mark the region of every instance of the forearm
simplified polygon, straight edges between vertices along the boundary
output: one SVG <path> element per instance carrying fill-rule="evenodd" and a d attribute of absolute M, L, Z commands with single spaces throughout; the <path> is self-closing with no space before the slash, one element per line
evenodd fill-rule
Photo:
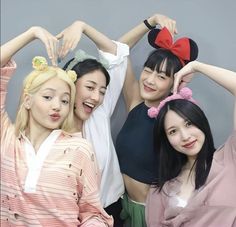
<path fill-rule="evenodd" d="M 118 41 L 126 44 L 131 48 L 149 31 L 149 29 L 144 25 L 143 21 L 142 23 L 138 25 L 132 29 L 128 32 L 118 39 Z"/>
<path fill-rule="evenodd" d="M 193 65 L 194 71 L 199 72 L 206 75 L 208 77 L 226 89 L 230 92 L 235 96 L 236 96 L 236 72 L 231 71 L 226 69 L 211 65 L 199 62 L 193 62 Z"/>
<path fill-rule="evenodd" d="M 102 51 L 110 53 L 116 55 L 116 44 L 109 38 L 91 26 L 83 22 L 79 22 L 79 23 L 83 23 L 83 33 L 94 42 L 98 49 L 102 50 Z"/>
<path fill-rule="evenodd" d="M 1 46 L 1 67 L 3 67 L 12 57 L 15 54 L 22 48 L 30 42 L 35 39 L 33 28 L 31 28 L 29 29 L 23 33 L 9 41 Z"/>
<path fill-rule="evenodd" d="M 149 28 L 145 25 L 143 21 L 141 23 L 125 34 L 119 39 L 119 41 L 126 44 L 131 48 L 149 31 Z M 166 27 L 170 32 L 173 35 L 177 33 L 176 22 L 176 21 L 164 15 L 159 14 L 155 14 L 147 19 L 148 24 L 152 27 L 154 27 L 158 24 L 161 28 Z"/>

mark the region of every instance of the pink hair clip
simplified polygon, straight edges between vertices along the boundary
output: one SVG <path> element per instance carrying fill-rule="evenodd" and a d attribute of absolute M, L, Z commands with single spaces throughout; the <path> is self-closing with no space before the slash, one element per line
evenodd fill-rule
<path fill-rule="evenodd" d="M 193 102 L 195 105 L 196 103 L 196 102 L 192 97 L 192 90 L 190 88 L 186 87 L 184 87 L 177 93 L 167 97 L 163 100 L 162 100 L 158 106 L 159 107 L 152 107 L 148 109 L 148 116 L 151 118 L 156 118 L 159 113 L 159 112 L 164 105 L 168 102 L 172 100 L 180 99 L 184 99 Z"/>

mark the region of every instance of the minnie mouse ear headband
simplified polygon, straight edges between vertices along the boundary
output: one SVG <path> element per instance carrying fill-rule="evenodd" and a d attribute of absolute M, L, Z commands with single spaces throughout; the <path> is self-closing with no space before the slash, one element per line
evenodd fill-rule
<path fill-rule="evenodd" d="M 163 29 L 152 29 L 148 34 L 148 41 L 150 45 L 156 49 L 162 48 L 168 50 L 172 53 L 179 58 L 180 61 L 183 66 L 189 62 L 194 60 L 197 58 L 198 54 L 198 47 L 197 45 L 192 39 L 185 37 L 178 39 L 174 42 L 172 36 L 169 31 L 165 26 Z"/>
<path fill-rule="evenodd" d="M 158 106 L 159 107 L 152 107 L 148 109 L 148 116 L 151 118 L 156 118 L 158 115 L 162 107 L 168 102 L 172 100 L 182 99 L 190 101 L 195 104 L 197 104 L 197 103 L 192 97 L 192 90 L 190 88 L 186 87 L 184 87 L 177 93 L 167 97 L 163 100 L 162 100 Z"/>

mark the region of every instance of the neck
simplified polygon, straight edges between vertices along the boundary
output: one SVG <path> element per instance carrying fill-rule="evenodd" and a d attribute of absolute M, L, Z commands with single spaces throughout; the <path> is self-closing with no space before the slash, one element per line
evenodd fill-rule
<path fill-rule="evenodd" d="M 186 165 L 187 167 L 192 168 L 195 162 L 196 158 L 196 156 L 188 156 L 188 161 Z"/>
<path fill-rule="evenodd" d="M 158 106 L 160 103 L 162 101 L 167 97 L 169 96 L 170 92 L 168 93 L 163 95 L 154 100 L 148 100 L 144 99 L 144 102 L 146 106 L 151 107 L 158 107 Z"/>
<path fill-rule="evenodd" d="M 74 114 L 74 121 L 73 119 L 74 123 L 74 127 L 73 131 L 76 132 L 82 132 L 83 126 L 83 121 L 76 116 Z"/>
<path fill-rule="evenodd" d="M 180 176 L 180 177 L 182 180 L 182 182 L 186 184 L 189 183 L 193 186 L 195 185 L 195 166 L 193 166 L 195 161 L 196 160 L 192 158 L 192 159 L 188 161 L 182 169 Z"/>
<path fill-rule="evenodd" d="M 146 106 L 150 108 L 151 107 L 157 107 L 159 105 L 160 101 L 158 100 L 152 101 L 148 100 L 150 101 L 146 100 L 145 99 L 144 103 Z"/>
<path fill-rule="evenodd" d="M 188 159 L 187 163 L 183 166 L 182 170 L 184 171 L 188 171 L 195 172 L 195 168 L 194 164 L 196 159 L 195 157 L 190 157 L 192 156 L 188 157 Z"/>
<path fill-rule="evenodd" d="M 31 143 L 37 153 L 37 151 L 43 142 L 49 135 L 53 130 L 49 129 L 46 129 L 41 127 L 37 127 L 33 126 L 30 124 L 28 128 L 26 129 L 26 133 L 25 131 L 27 137 Z"/>

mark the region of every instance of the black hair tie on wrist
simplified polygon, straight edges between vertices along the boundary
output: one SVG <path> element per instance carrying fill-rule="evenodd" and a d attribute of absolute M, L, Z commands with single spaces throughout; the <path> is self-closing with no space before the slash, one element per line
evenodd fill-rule
<path fill-rule="evenodd" d="M 147 20 L 146 18 L 143 22 L 147 28 L 151 30 L 155 28 L 157 27 L 155 26 L 151 26 Z"/>

